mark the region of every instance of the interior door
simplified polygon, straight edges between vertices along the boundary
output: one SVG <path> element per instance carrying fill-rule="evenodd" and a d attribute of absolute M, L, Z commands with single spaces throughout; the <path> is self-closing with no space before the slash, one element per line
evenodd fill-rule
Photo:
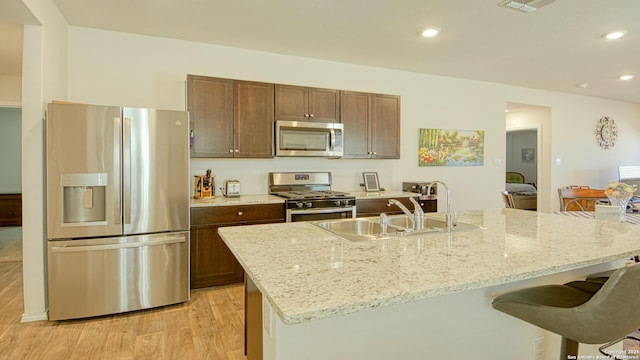
<path fill-rule="evenodd" d="M 189 229 L 189 175 L 188 116 L 186 112 L 130 108 L 124 108 L 123 159 L 124 234 L 135 234 Z"/>

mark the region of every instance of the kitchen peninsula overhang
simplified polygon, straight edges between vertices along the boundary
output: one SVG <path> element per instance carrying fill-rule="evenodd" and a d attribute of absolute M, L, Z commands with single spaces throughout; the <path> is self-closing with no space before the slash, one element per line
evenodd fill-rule
<path fill-rule="evenodd" d="M 605 263 L 640 254 L 640 244 L 637 240 L 637 226 L 568 217 L 559 215 L 510 209 L 491 209 L 458 213 L 459 221 L 481 226 L 486 229 L 480 231 L 451 233 L 432 233 L 422 236 L 409 236 L 359 242 L 347 240 L 306 222 L 226 228 L 219 229 L 221 236 L 275 311 L 285 324 L 293 324 L 390 305 L 512 282 Z M 443 212 L 432 216 L 444 217 Z"/>

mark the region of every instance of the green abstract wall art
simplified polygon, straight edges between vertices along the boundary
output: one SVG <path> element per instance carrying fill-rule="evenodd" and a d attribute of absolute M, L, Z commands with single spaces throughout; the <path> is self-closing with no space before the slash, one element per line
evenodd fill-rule
<path fill-rule="evenodd" d="M 459 130 L 437 129 L 427 129 L 423 128 L 419 129 L 418 150 L 418 166 L 482 166 L 484 163 L 484 130 Z"/>

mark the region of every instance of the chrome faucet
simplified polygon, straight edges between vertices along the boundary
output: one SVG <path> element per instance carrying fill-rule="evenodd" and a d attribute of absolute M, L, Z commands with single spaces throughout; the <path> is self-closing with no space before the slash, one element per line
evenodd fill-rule
<path fill-rule="evenodd" d="M 446 220 L 447 232 L 451 232 L 453 227 L 455 223 L 454 215 L 451 210 L 451 204 L 450 199 L 451 201 L 450 191 L 449 187 L 442 181 L 437 180 L 429 183 L 427 190 L 427 196 L 429 197 L 431 193 L 432 186 L 438 184 L 442 185 L 445 189 L 447 194 L 446 213 Z"/>
<path fill-rule="evenodd" d="M 424 212 L 416 201 L 410 196 L 410 200 L 414 203 L 415 208 L 413 213 L 405 206 L 402 203 L 395 199 L 389 199 L 387 206 L 395 205 L 399 207 L 408 217 L 411 221 L 413 230 L 423 230 L 423 226 Z"/>
<path fill-rule="evenodd" d="M 388 217 L 385 213 L 381 213 L 380 216 L 381 233 L 379 235 L 380 237 L 387 236 L 388 234 L 387 229 L 388 231 Z"/>
<path fill-rule="evenodd" d="M 422 208 L 418 202 L 413 197 L 409 197 L 409 200 L 413 203 L 414 207 L 414 211 L 413 215 L 414 219 L 414 229 L 417 230 L 424 230 L 424 212 Z"/>

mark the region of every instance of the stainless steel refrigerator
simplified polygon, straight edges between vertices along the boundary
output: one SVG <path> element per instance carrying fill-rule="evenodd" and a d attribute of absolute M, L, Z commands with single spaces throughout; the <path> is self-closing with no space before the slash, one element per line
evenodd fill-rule
<path fill-rule="evenodd" d="M 48 303 L 50 320 L 81 318 L 136 310 L 189 301 L 189 169 L 188 116 L 187 112 L 61 103 L 48 104 L 46 124 L 47 178 L 47 235 Z"/>

